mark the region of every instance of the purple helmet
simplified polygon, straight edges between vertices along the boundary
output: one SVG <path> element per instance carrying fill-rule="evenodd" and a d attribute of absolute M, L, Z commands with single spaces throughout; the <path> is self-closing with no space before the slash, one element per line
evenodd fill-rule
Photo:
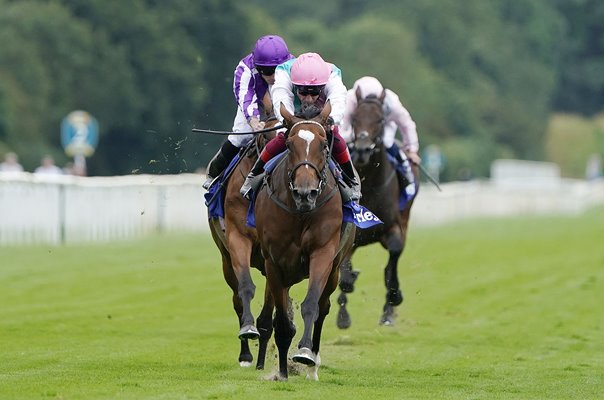
<path fill-rule="evenodd" d="M 254 64 L 260 66 L 276 66 L 291 58 L 288 48 L 284 40 L 280 36 L 274 35 L 267 35 L 258 39 L 253 50 L 253 54 Z"/>

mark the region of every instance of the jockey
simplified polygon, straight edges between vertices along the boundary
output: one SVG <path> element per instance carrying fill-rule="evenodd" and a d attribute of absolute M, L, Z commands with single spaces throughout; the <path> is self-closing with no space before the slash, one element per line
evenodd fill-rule
<path fill-rule="evenodd" d="M 351 117 L 357 106 L 356 90 L 359 88 L 363 99 L 370 95 L 374 95 L 379 98 L 385 90 L 385 95 L 383 107 L 385 120 L 384 122 L 383 143 L 389 154 L 393 156 L 399 163 L 405 166 L 408 170 L 406 174 L 408 179 L 412 184 L 414 179 L 407 162 L 405 162 L 407 158 L 412 163 L 418 165 L 422 162 L 418 154 L 419 148 L 418 135 L 416 129 L 416 125 L 407 109 L 403 106 L 397 94 L 388 89 L 384 89 L 378 79 L 369 76 L 365 76 L 357 80 L 348 92 L 346 100 L 346 107 L 342 124 L 343 136 L 348 143 L 354 141 L 354 134 L 351 124 Z M 402 155 L 395 142 L 395 136 L 397 129 L 400 130 L 403 141 L 403 148 L 404 152 Z"/>
<path fill-rule="evenodd" d="M 342 120 L 345 108 L 346 88 L 342 82 L 340 69 L 333 64 L 325 62 L 318 53 L 305 53 L 294 59 L 286 62 L 278 66 L 275 73 L 275 82 L 271 89 L 271 96 L 273 103 L 273 109 L 278 119 L 282 122 L 283 118 L 280 113 L 281 103 L 292 114 L 299 110 L 302 104 L 313 104 L 321 109 L 329 99 L 331 106 L 330 118 L 334 120 L 330 130 L 334 140 L 332 156 L 339 164 L 350 187 L 345 189 L 352 200 L 358 200 L 360 196 L 360 184 L 355 177 L 354 169 L 346 143 L 338 131 L 338 125 Z M 257 187 L 260 182 L 258 178 L 262 174 L 264 166 L 270 159 L 286 149 L 286 137 L 284 132 L 280 132 L 277 136 L 267 143 L 260 156 L 247 177 L 240 191 L 243 196 L 249 199 L 251 195 L 251 191 Z"/>
<path fill-rule="evenodd" d="M 294 57 L 289 51 L 285 41 L 278 35 L 267 35 L 258 39 L 252 52 L 240 60 L 234 72 L 233 90 L 238 106 L 232 129 L 233 132 L 252 132 L 264 128 L 264 122 L 260 118 L 263 98 L 275 80 L 275 70 L 276 66 Z M 207 169 L 208 178 L 203 185 L 207 190 L 214 179 L 222 173 L 242 147 L 254 138 L 254 133 L 244 135 L 230 135 L 209 163 Z"/>

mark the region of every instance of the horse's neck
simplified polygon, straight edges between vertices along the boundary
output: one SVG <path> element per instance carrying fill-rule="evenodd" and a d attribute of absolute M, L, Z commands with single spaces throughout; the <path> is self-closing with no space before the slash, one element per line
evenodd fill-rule
<path fill-rule="evenodd" d="M 367 177 L 371 176 L 377 182 L 384 182 L 388 177 L 394 170 L 394 168 L 391 163 L 388 157 L 388 154 L 385 147 L 381 144 L 379 148 L 380 152 L 376 152 L 370 157 L 370 161 L 362 170 L 364 176 Z"/>

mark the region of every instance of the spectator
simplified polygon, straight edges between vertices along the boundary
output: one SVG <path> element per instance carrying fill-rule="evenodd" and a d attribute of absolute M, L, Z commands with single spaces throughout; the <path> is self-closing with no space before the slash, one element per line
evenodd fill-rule
<path fill-rule="evenodd" d="M 4 162 L 0 163 L 0 172 L 24 172 L 22 165 L 18 161 L 18 157 L 16 153 L 12 152 L 5 153 Z"/>
<path fill-rule="evenodd" d="M 62 169 L 55 165 L 53 157 L 49 155 L 47 155 L 42 158 L 40 166 L 36 168 L 34 172 L 37 174 L 62 175 L 63 173 Z"/>

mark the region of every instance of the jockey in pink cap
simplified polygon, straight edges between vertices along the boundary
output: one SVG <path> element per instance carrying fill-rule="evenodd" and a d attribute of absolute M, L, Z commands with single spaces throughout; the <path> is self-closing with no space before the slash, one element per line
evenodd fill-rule
<path fill-rule="evenodd" d="M 264 123 L 260 119 L 263 98 L 275 80 L 275 69 L 277 65 L 294 57 L 289 51 L 285 41 L 278 35 L 266 35 L 257 40 L 252 52 L 243 58 L 238 64 L 234 72 L 233 90 L 238 106 L 232 129 L 233 132 L 251 132 L 246 135 L 230 135 L 207 166 L 207 179 L 203 186 L 207 189 L 215 178 L 220 175 L 243 146 L 255 137 L 252 132 L 264 128 Z"/>
<path fill-rule="evenodd" d="M 333 120 L 330 134 L 333 135 L 333 144 L 332 157 L 337 161 L 346 177 L 349 187 L 345 189 L 345 195 L 352 200 L 358 200 L 360 196 L 360 184 L 357 179 L 345 140 L 339 135 L 338 128 L 344 115 L 347 90 L 342 81 L 340 69 L 333 64 L 327 63 L 317 53 L 305 53 L 294 59 L 286 62 L 278 66 L 275 73 L 275 82 L 271 89 L 271 96 L 273 103 L 273 109 L 278 119 L 284 121 L 279 111 L 282 103 L 288 111 L 293 114 L 304 104 L 310 104 L 322 108 L 328 100 L 331 106 L 330 116 Z M 269 141 L 261 153 L 259 158 L 248 175 L 240 191 L 243 196 L 249 199 L 252 191 L 257 189 L 261 181 L 260 178 L 265 164 L 273 157 L 286 149 L 286 137 L 284 132 L 280 132 L 275 138 Z"/>

